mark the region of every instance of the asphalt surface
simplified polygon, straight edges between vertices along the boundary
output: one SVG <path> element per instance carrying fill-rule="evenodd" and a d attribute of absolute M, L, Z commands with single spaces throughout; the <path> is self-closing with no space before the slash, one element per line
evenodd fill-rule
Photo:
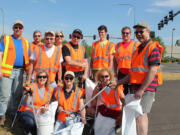
<path fill-rule="evenodd" d="M 180 106 L 179 102 L 180 94 L 180 80 L 171 80 L 167 81 L 164 81 L 164 84 L 159 88 L 157 93 L 156 94 L 156 98 L 154 103 L 152 107 L 151 113 L 149 115 L 149 134 L 147 135 L 180 135 Z"/>
<path fill-rule="evenodd" d="M 180 64 L 172 64 L 166 63 L 162 63 L 161 66 L 162 72 L 165 73 L 180 73 Z"/>

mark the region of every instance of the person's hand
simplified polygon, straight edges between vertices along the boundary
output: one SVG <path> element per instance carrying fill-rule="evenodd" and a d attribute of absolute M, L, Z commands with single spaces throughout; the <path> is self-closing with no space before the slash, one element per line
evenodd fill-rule
<path fill-rule="evenodd" d="M 86 118 L 83 118 L 82 116 L 82 123 L 85 124 L 86 124 Z"/>
<path fill-rule="evenodd" d="M 59 113 L 60 112 L 64 111 L 63 107 L 59 106 L 58 109 Z"/>
<path fill-rule="evenodd" d="M 112 81 L 111 83 L 110 81 L 109 87 L 113 89 L 116 88 L 117 84 L 116 81 Z"/>
<path fill-rule="evenodd" d="M 137 99 L 141 99 L 143 94 L 144 94 L 144 90 L 140 89 L 136 91 L 134 97 Z"/>
<path fill-rule="evenodd" d="M 82 83 L 86 80 L 87 76 L 87 75 L 84 74 L 81 79 L 81 83 Z"/>
<path fill-rule="evenodd" d="M 49 107 L 43 106 L 44 107 L 40 108 L 40 113 L 43 114 L 47 111 L 48 111 Z"/>
<path fill-rule="evenodd" d="M 0 78 L 4 77 L 3 76 L 2 72 L 0 70 Z"/>
<path fill-rule="evenodd" d="M 82 61 L 81 64 L 82 67 L 84 68 L 88 67 L 88 62 L 86 61 Z"/>
<path fill-rule="evenodd" d="M 62 80 L 60 78 L 58 81 L 58 85 L 57 83 L 58 86 L 62 86 L 63 84 Z"/>
<path fill-rule="evenodd" d="M 28 95 L 26 96 L 31 96 L 30 89 L 31 91 L 30 87 L 26 86 L 25 85 L 23 93 L 26 94 Z"/>

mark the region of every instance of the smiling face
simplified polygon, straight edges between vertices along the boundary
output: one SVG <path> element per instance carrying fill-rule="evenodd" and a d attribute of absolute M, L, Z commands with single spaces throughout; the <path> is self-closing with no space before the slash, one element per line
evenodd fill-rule
<path fill-rule="evenodd" d="M 131 33 L 130 29 L 126 28 L 127 29 L 123 29 L 121 34 L 122 34 L 123 43 L 124 42 L 129 42 L 130 41 Z"/>
<path fill-rule="evenodd" d="M 35 32 L 33 36 L 34 42 L 37 44 L 41 42 L 42 37 L 41 32 Z"/>
<path fill-rule="evenodd" d="M 104 71 L 100 72 L 99 76 L 99 80 L 103 87 L 104 86 L 105 86 L 109 84 L 110 82 L 110 76 L 108 72 L 107 71 Z"/>
<path fill-rule="evenodd" d="M 67 74 L 66 77 L 65 75 L 63 80 L 65 85 L 65 86 L 69 87 L 73 85 L 74 81 L 74 77 L 71 75 Z"/>
<path fill-rule="evenodd" d="M 104 30 L 99 30 L 98 32 L 100 40 L 102 41 L 106 39 L 107 32 Z"/>
<path fill-rule="evenodd" d="M 135 34 L 137 39 L 142 43 L 143 43 L 149 40 L 150 38 L 150 30 L 147 29 L 142 27 L 138 27 L 136 28 L 135 29 Z"/>
<path fill-rule="evenodd" d="M 74 45 L 78 45 L 81 39 L 81 34 L 76 32 L 77 33 L 73 33 L 72 36 L 72 42 Z"/>
<path fill-rule="evenodd" d="M 61 33 L 57 33 L 55 37 L 55 39 L 56 45 L 60 45 L 64 39 L 64 35 Z"/>
<path fill-rule="evenodd" d="M 53 47 L 55 41 L 55 37 L 51 34 L 46 34 L 45 37 L 45 44 L 47 48 L 49 48 Z"/>
<path fill-rule="evenodd" d="M 48 78 L 47 74 L 44 72 L 43 72 L 37 75 L 37 83 L 42 86 L 45 86 L 46 83 Z"/>
<path fill-rule="evenodd" d="M 22 25 L 20 24 L 15 24 L 13 27 L 13 33 L 14 31 L 13 35 L 16 37 L 21 37 L 22 33 L 24 29 Z"/>

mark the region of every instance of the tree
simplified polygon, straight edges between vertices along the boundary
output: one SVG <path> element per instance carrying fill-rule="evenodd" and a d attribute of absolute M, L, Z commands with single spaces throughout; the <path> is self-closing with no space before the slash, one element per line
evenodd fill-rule
<path fill-rule="evenodd" d="M 176 40 L 176 42 L 175 46 L 180 46 L 180 39 Z"/>
<path fill-rule="evenodd" d="M 157 36 L 159 37 L 155 37 L 151 39 L 154 41 L 158 41 L 160 44 L 161 45 L 164 47 L 163 55 L 161 56 L 163 56 L 167 53 L 166 48 L 163 41 L 162 41 L 161 37 Z"/>
<path fill-rule="evenodd" d="M 91 57 L 92 55 L 92 47 L 88 45 L 86 41 L 84 40 L 81 41 L 82 46 L 86 47 L 85 48 L 87 57 Z"/>

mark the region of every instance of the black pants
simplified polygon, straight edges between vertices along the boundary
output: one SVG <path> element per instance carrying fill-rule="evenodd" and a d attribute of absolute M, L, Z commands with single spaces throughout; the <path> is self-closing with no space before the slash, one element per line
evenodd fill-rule
<path fill-rule="evenodd" d="M 125 96 L 126 94 L 127 96 L 129 89 L 131 89 L 131 84 L 130 86 L 127 82 L 127 84 L 123 84 L 124 92 Z M 122 79 L 128 74 L 122 74 L 119 70 L 118 72 L 118 80 Z"/>

